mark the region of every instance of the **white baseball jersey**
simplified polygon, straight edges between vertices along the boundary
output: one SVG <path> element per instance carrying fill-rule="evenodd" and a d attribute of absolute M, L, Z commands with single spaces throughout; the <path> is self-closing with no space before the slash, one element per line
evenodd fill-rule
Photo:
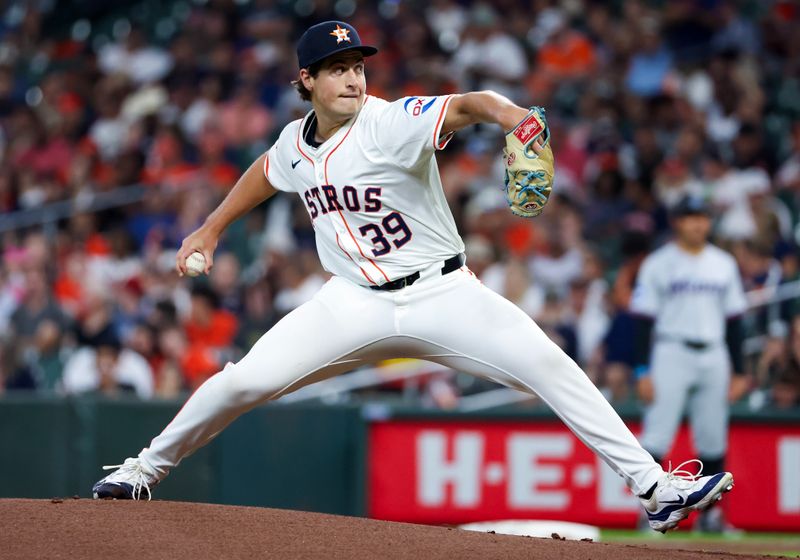
<path fill-rule="evenodd" d="M 368 95 L 360 112 L 317 148 L 305 143 L 303 132 L 313 112 L 285 127 L 277 141 L 268 152 L 265 162 L 265 173 L 271 185 L 280 190 L 298 193 L 304 202 L 315 230 L 317 250 L 323 267 L 328 271 L 362 285 L 377 285 L 406 276 L 438 261 L 443 261 L 463 251 L 464 247 L 443 192 L 434 152 L 445 147 L 452 135 L 441 137 L 441 129 L 451 96 L 429 97 L 407 97 L 391 103 Z"/>
<path fill-rule="evenodd" d="M 647 257 L 641 267 L 631 302 L 631 312 L 656 318 L 654 329 L 656 336 L 671 337 L 709 343 L 723 342 L 725 336 L 726 318 L 743 313 L 747 306 L 737 266 L 732 256 L 713 245 L 708 245 L 696 256 L 682 250 L 675 243 L 669 243 Z"/>

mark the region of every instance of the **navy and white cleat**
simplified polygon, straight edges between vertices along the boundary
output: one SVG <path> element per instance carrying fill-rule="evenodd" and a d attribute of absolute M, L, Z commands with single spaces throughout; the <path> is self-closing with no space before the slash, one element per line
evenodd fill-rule
<path fill-rule="evenodd" d="M 721 498 L 723 494 L 733 489 L 733 475 L 729 472 L 724 472 L 702 477 L 702 462 L 695 459 L 683 463 L 673 470 L 667 471 L 657 485 L 652 495 L 649 499 L 640 498 L 646 511 L 649 524 L 652 529 L 664 533 L 677 528 L 678 524 L 693 511 L 705 511 Z M 700 469 L 696 475 L 680 468 L 694 462 L 699 463 Z"/>
<path fill-rule="evenodd" d="M 139 458 L 129 458 L 121 465 L 103 466 L 103 470 L 118 469 L 93 485 L 92 491 L 94 499 L 111 499 L 140 500 L 143 488 L 147 495 L 147 499 L 151 500 L 151 488 L 158 484 L 158 480 L 151 469 L 144 465 Z"/>

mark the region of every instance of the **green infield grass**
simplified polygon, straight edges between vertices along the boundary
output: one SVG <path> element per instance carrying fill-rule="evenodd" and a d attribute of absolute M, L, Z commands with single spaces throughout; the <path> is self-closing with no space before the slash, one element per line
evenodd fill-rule
<path fill-rule="evenodd" d="M 633 530 L 602 529 L 601 534 L 601 542 L 619 543 L 667 548 L 675 548 L 714 551 L 739 552 L 743 554 L 760 554 L 772 556 L 783 556 L 791 558 L 800 558 L 800 533 L 738 532 L 731 534 L 716 535 L 693 532 L 690 527 L 662 535 L 655 532 L 646 533 Z"/>

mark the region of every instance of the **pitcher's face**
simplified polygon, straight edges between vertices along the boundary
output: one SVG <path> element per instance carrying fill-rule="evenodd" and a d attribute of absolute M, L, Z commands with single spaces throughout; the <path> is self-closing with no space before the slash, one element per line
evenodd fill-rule
<path fill-rule="evenodd" d="M 329 57 L 323 65 L 316 77 L 304 76 L 304 83 L 311 92 L 312 102 L 316 111 L 323 112 L 333 118 L 342 119 L 348 119 L 354 116 L 362 107 L 366 93 L 366 82 L 363 55 L 358 52 L 346 52 Z"/>

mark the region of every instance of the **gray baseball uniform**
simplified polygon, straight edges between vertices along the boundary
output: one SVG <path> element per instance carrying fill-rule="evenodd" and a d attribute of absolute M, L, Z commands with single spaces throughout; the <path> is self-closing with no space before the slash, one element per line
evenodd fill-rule
<path fill-rule="evenodd" d="M 650 373 L 654 388 L 654 402 L 645 409 L 642 445 L 656 457 L 662 457 L 670 450 L 683 413 L 687 406 L 695 448 L 701 456 L 719 458 L 725 455 L 727 444 L 728 403 L 727 398 L 731 369 L 731 363 L 726 345 L 726 319 L 743 313 L 747 307 L 737 266 L 731 255 L 712 245 L 708 245 L 698 254 L 690 254 L 671 242 L 646 258 L 639 273 L 631 304 L 632 312 L 655 319 Z"/>

